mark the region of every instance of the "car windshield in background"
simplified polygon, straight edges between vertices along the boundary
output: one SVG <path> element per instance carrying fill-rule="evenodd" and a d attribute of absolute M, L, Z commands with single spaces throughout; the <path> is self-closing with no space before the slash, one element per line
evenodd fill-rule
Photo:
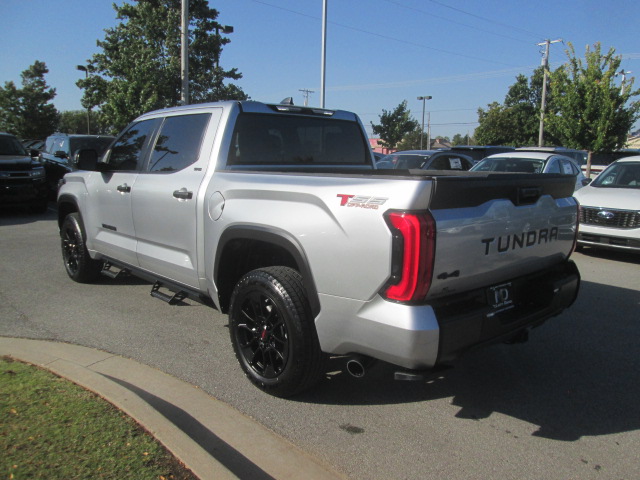
<path fill-rule="evenodd" d="M 6 136 L 2 135 L 4 136 L 0 136 L 0 155 L 14 155 L 27 156 L 27 153 L 23 146 L 16 138 L 10 136 Z"/>
<path fill-rule="evenodd" d="M 392 161 L 394 168 L 399 169 L 420 169 L 426 162 L 430 157 L 430 155 L 395 155 L 391 154 L 386 158 Z"/>
<path fill-rule="evenodd" d="M 595 187 L 606 188 L 631 188 L 640 189 L 640 162 L 624 162 L 613 164 L 599 175 L 598 175 L 591 185 Z"/>
<path fill-rule="evenodd" d="M 540 160 L 524 158 L 486 158 L 475 165 L 472 169 L 474 171 L 491 171 L 500 172 L 523 173 L 541 173 L 544 167 L 544 161 Z"/>
<path fill-rule="evenodd" d="M 111 143 L 114 137 L 105 137 L 103 138 L 70 138 L 70 151 L 73 155 L 76 151 L 87 149 L 94 150 L 100 155 L 106 150 Z"/>

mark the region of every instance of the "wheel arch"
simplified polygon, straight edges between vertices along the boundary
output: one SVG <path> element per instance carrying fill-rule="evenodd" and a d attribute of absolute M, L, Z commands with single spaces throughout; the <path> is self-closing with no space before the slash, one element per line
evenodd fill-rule
<path fill-rule="evenodd" d="M 74 197 L 67 195 L 63 195 L 57 200 L 58 221 L 58 225 L 60 229 L 63 223 L 66 216 L 72 213 L 76 213 L 77 212 L 80 216 L 79 208 L 76 201 Z"/>
<path fill-rule="evenodd" d="M 217 287 L 221 311 L 225 313 L 228 311 L 231 295 L 235 286 L 243 275 L 254 269 L 273 266 L 286 266 L 297 270 L 302 277 L 313 317 L 317 316 L 320 310 L 320 304 L 309 263 L 303 248 L 292 235 L 287 232 L 263 226 L 233 226 L 224 231 L 219 241 L 214 263 L 213 277 Z"/>

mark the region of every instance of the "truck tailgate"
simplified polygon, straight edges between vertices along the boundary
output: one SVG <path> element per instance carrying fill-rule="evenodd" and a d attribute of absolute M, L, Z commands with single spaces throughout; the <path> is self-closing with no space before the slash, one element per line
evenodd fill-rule
<path fill-rule="evenodd" d="M 572 196 L 575 181 L 573 176 L 562 175 L 500 174 L 483 175 L 476 177 L 465 171 L 465 176 L 434 176 L 434 189 L 429 208 L 436 222 L 436 250 L 431 288 L 427 298 L 438 298 L 482 287 L 487 287 L 544 269 L 564 261 L 571 252 L 576 235 L 578 207 Z"/>

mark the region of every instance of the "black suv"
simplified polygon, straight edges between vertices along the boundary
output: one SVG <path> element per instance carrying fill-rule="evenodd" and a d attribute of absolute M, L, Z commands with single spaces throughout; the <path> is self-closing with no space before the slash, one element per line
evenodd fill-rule
<path fill-rule="evenodd" d="M 115 137 L 102 135 L 88 135 L 55 133 L 46 139 L 44 148 L 40 154 L 40 159 L 44 166 L 50 190 L 53 194 L 57 193 L 58 183 L 66 173 L 76 170 L 76 166 L 74 158 L 76 153 L 80 150 L 88 149 L 96 151 L 99 157 L 107 149 Z"/>
<path fill-rule="evenodd" d="M 48 191 L 44 168 L 40 163 L 32 158 L 15 136 L 7 133 L 0 133 L 0 205 L 28 205 L 36 212 L 45 212 L 48 204 Z"/>

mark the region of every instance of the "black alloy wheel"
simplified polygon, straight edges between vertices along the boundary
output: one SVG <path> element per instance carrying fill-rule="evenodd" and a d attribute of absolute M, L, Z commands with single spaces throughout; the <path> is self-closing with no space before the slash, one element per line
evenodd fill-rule
<path fill-rule="evenodd" d="M 85 238 L 83 226 L 78 213 L 72 213 L 67 216 L 64 221 L 60 232 L 61 238 L 61 246 L 63 259 L 66 271 L 69 277 L 75 281 L 81 283 L 87 283 L 95 279 L 98 275 L 102 267 L 102 262 L 91 259 L 85 245 Z"/>
<path fill-rule="evenodd" d="M 326 356 L 321 352 L 305 289 L 300 274 L 289 267 L 270 267 L 248 272 L 237 284 L 232 295 L 229 312 L 230 334 L 235 354 L 247 377 L 260 388 L 275 396 L 286 397 L 302 392 L 317 383 L 323 377 Z"/>

